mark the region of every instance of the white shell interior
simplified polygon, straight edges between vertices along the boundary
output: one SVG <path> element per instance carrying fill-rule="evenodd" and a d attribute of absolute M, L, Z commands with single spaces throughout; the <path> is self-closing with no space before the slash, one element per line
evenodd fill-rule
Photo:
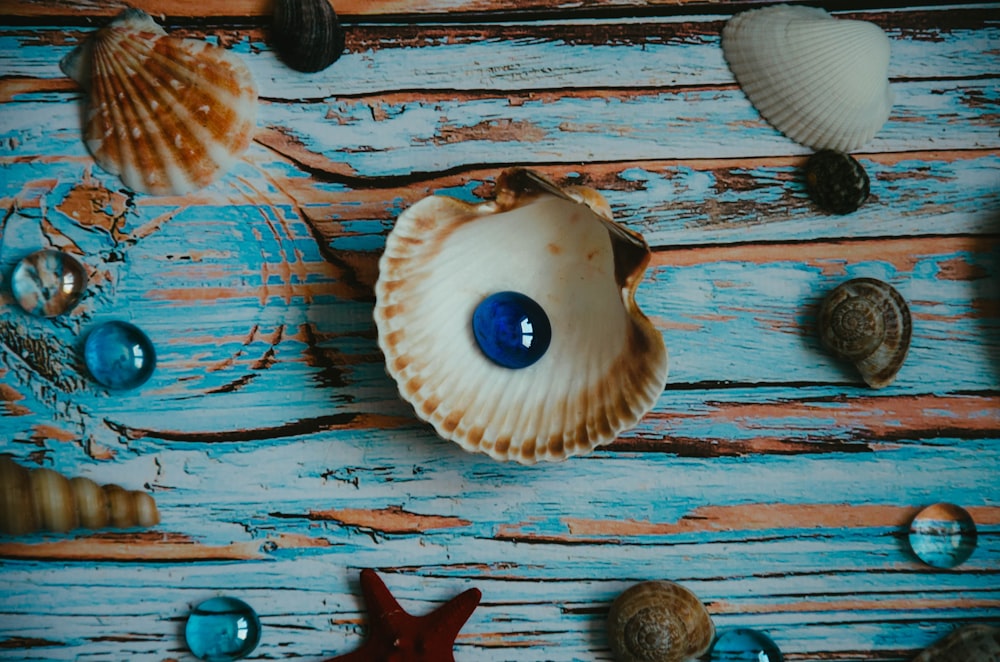
<path fill-rule="evenodd" d="M 591 450 L 597 444 L 610 442 L 624 427 L 634 424 L 659 396 L 666 378 L 666 355 L 661 336 L 654 330 L 640 327 L 626 309 L 625 297 L 615 280 L 614 252 L 607 228 L 588 206 L 546 194 L 511 210 L 494 214 L 490 204 L 476 208 L 483 217 L 469 222 L 470 207 L 445 198 L 427 198 L 403 213 L 387 243 L 377 294 L 376 320 L 388 367 L 403 394 L 443 437 L 455 440 L 467 449 L 528 463 Z M 514 370 L 495 365 L 478 349 L 470 323 L 476 306 L 492 293 L 509 290 L 524 293 L 542 306 L 552 325 L 552 341 L 547 351 L 533 366 Z M 635 337 L 642 336 L 641 345 L 655 344 L 652 358 L 632 350 Z"/>

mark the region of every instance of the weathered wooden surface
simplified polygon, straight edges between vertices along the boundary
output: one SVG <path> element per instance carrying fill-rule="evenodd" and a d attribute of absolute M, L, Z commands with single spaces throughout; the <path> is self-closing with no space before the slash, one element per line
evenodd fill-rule
<path fill-rule="evenodd" d="M 345 57 L 325 73 L 309 76 L 287 71 L 268 48 L 265 2 L 227 3 L 187 3 L 138 3 L 178 20 L 180 33 L 217 40 L 246 58 L 262 91 L 258 137 L 242 165 L 210 188 L 185 197 L 155 198 L 131 193 L 93 164 L 78 134 L 79 90 L 57 69 L 60 58 L 90 29 L 66 23 L 115 13 L 111 3 L 9 1 L 0 7 L 17 25 L 0 29 L 0 276 L 31 250 L 53 245 L 82 256 L 93 282 L 75 313 L 52 321 L 26 317 L 0 292 L 0 450 L 23 462 L 154 492 L 164 521 L 153 530 L 0 538 L 0 659 L 189 659 L 179 632 L 190 606 L 217 593 L 239 596 L 260 610 L 265 635 L 252 659 L 317 659 L 354 648 L 364 632 L 356 569 L 375 566 L 407 609 L 420 614 L 474 584 L 485 596 L 457 642 L 457 660 L 609 660 L 603 620 L 610 600 L 633 582 L 659 577 L 681 581 L 704 599 L 719 629 L 747 625 L 767 631 L 792 660 L 902 660 L 961 622 L 1000 621 L 1000 161 L 997 4 L 850 13 L 880 24 L 891 37 L 897 103 L 885 128 L 857 155 L 873 177 L 871 201 L 852 216 L 828 217 L 811 206 L 796 171 L 808 153 L 763 123 L 735 85 L 718 47 L 726 15 L 685 12 L 679 3 L 616 3 L 614 16 L 590 17 L 593 2 L 562 10 L 558 2 L 337 3 L 345 16 L 431 14 L 425 23 L 352 24 Z M 467 455 L 417 421 L 383 370 L 371 316 L 378 257 L 395 215 L 418 198 L 436 191 L 469 200 L 489 195 L 496 172 L 509 164 L 530 164 L 559 180 L 600 188 L 622 222 L 646 235 L 656 252 L 637 299 L 664 334 L 671 356 L 670 381 L 652 413 L 612 445 L 564 464 L 525 468 Z M 895 385 L 875 393 L 820 349 L 814 330 L 817 302 L 836 284 L 854 275 L 884 278 L 910 300 L 915 322 L 912 352 Z M 83 332 L 110 318 L 130 319 L 149 332 L 161 355 L 156 374 L 138 391 L 110 395 L 85 378 L 78 351 Z M 934 571 L 911 557 L 903 531 L 917 509 L 938 500 L 967 506 L 980 528 L 979 547 L 958 571 Z M 517 8 L 528 11 L 502 22 L 443 21 Z"/>

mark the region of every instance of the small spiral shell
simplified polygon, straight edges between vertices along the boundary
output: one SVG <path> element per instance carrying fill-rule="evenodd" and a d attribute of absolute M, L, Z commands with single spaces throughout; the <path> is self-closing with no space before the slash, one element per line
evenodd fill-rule
<path fill-rule="evenodd" d="M 873 388 L 881 388 L 891 383 L 902 366 L 908 351 L 912 330 L 911 316 L 906 301 L 891 285 L 872 278 L 859 278 L 845 282 L 833 290 L 824 301 L 819 312 L 818 325 L 821 343 L 838 357 L 852 361 L 867 384 Z"/>
<path fill-rule="evenodd" d="M 913 662 L 1000 662 L 1000 628 L 990 626 L 983 624 L 970 624 L 957 629 L 927 648 L 914 658 Z"/>
<path fill-rule="evenodd" d="M 669 581 L 649 581 L 637 584 L 626 590 L 612 604 L 609 615 L 609 643 L 616 659 L 620 662 L 681 662 L 700 656 L 706 652 L 713 641 L 715 630 L 713 622 L 703 604 L 691 591 L 680 585 Z"/>
<path fill-rule="evenodd" d="M 17 464 L 5 456 L 0 456 L 0 534 L 19 535 L 42 530 L 64 532 L 77 528 L 97 529 L 106 528 L 150 527 L 160 522 L 155 502 L 149 494 L 139 491 L 129 491 L 115 484 L 101 485 L 82 477 L 68 478 L 50 469 L 28 469 Z"/>

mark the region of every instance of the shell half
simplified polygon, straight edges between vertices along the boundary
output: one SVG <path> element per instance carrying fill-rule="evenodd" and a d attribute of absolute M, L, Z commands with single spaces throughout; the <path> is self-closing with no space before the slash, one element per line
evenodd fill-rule
<path fill-rule="evenodd" d="M 888 78 L 890 43 L 885 33 L 873 23 L 835 18 L 822 9 L 804 6 L 776 5 L 740 13 L 728 21 L 722 33 L 722 48 L 731 71 L 751 102 L 768 122 L 791 139 L 815 149 L 828 149 L 849 152 L 867 143 L 888 120 L 893 100 Z"/>
<path fill-rule="evenodd" d="M 257 89 L 248 68 L 235 54 L 203 41 L 170 36 L 142 10 L 127 10 L 65 57 L 60 65 L 64 72 L 83 86 L 89 95 L 83 123 L 84 142 L 100 167 L 122 179 L 132 190 L 159 195 L 188 193 L 205 186 L 226 172 L 248 149 L 256 124 Z"/>
<path fill-rule="evenodd" d="M 582 187 L 562 189 L 532 171 L 517 168 L 505 171 L 498 177 L 495 201 L 474 205 L 435 195 L 418 202 L 401 214 L 388 238 L 379 266 L 374 315 L 388 373 L 395 379 L 402 397 L 413 405 L 418 416 L 432 424 L 439 435 L 469 451 L 485 453 L 498 460 L 532 464 L 541 460 L 556 461 L 608 444 L 652 408 L 663 389 L 667 374 L 667 352 L 661 335 L 639 309 L 633 298 L 651 253 L 643 237 L 612 222 L 608 205 L 596 191 Z M 548 316 L 552 333 L 548 349 L 535 363 L 520 369 L 505 368 L 488 359 L 478 345 L 470 322 L 478 305 L 496 292 L 518 292 L 537 302 Z"/>

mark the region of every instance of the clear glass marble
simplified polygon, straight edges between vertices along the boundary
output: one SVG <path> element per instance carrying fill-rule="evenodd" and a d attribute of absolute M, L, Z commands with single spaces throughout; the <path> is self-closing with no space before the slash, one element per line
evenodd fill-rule
<path fill-rule="evenodd" d="M 909 542 L 912 550 L 917 557 L 928 565 L 939 568 L 953 568 L 965 562 L 972 555 L 977 543 L 977 530 L 971 515 L 964 509 L 956 505 L 948 503 L 937 503 L 922 510 L 914 517 L 909 530 Z"/>
<path fill-rule="evenodd" d="M 84 360 L 89 373 L 99 383 L 108 388 L 119 390 L 135 388 L 144 383 L 151 375 L 155 367 L 156 360 L 154 347 L 148 337 L 137 327 L 124 321 L 111 321 L 99 325 L 89 332 L 84 344 Z"/>
<path fill-rule="evenodd" d="M 547 316 L 539 304 L 525 295 L 517 292 L 505 291 L 491 294 L 477 306 L 473 314 L 472 325 L 475 338 L 479 347 L 485 356 L 498 365 L 509 368 L 518 369 L 530 366 L 542 357 L 548 348 L 551 338 L 551 326 Z"/>
<path fill-rule="evenodd" d="M 30 254 L 18 262 L 11 275 L 11 291 L 14 298 L 21 307 L 30 314 L 42 317 L 54 317 L 66 313 L 77 305 L 86 287 L 88 279 L 86 271 L 82 264 L 69 254 L 53 249 L 43 249 Z"/>
<path fill-rule="evenodd" d="M 779 648 L 770 637 L 759 631 L 746 628 L 737 628 L 726 631 L 719 635 L 711 650 L 710 661 L 715 662 L 782 662 L 783 658 Z"/>
<path fill-rule="evenodd" d="M 191 612 L 185 625 L 185 639 L 189 649 L 196 657 L 209 662 L 227 662 L 244 658 L 254 650 L 260 641 L 261 625 L 258 615 L 247 603 L 233 597 L 216 597 L 200 603 Z"/>

